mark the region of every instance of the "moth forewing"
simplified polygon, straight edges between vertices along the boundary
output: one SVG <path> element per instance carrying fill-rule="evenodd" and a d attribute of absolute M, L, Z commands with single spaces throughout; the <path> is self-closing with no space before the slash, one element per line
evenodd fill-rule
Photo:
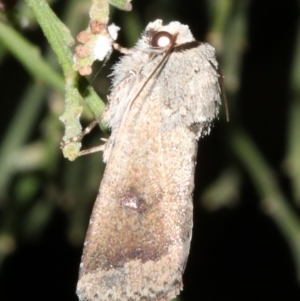
<path fill-rule="evenodd" d="M 142 37 L 133 49 L 132 54 L 124 56 L 114 69 L 113 87 L 107 109 L 104 116 L 112 128 L 112 134 L 106 146 L 105 155 L 107 163 L 104 175 L 94 207 L 84 247 L 77 292 L 80 300 L 112 300 L 129 300 L 133 301 L 148 300 L 167 301 L 179 294 L 182 287 L 182 277 L 189 251 L 192 227 L 192 196 L 194 185 L 194 175 L 197 146 L 197 139 L 207 132 L 212 121 L 217 115 L 220 102 L 218 79 L 218 75 L 210 62 L 216 65 L 213 48 L 207 44 L 191 43 L 195 41 L 187 27 L 175 21 L 165 26 L 158 20 L 148 25 Z M 164 51 L 153 53 L 152 37 L 159 32 L 166 32 L 176 37 L 175 44 L 164 63 L 160 64 L 170 48 L 166 47 Z M 159 45 L 165 46 L 168 40 L 161 40 Z M 187 47 L 177 48 L 185 43 Z"/>

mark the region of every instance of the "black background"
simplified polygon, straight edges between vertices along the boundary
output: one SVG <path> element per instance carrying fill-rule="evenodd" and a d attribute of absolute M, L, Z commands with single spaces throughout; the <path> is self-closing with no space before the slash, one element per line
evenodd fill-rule
<path fill-rule="evenodd" d="M 264 214 L 259 207 L 259 199 L 250 180 L 245 172 L 245 180 L 243 184 L 239 202 L 234 208 L 224 208 L 210 213 L 196 203 L 194 217 L 194 229 L 191 250 L 184 278 L 184 290 L 181 295 L 181 300 L 187 301 L 198 300 L 228 300 L 232 301 L 245 300 L 300 300 L 300 289 L 292 256 L 285 239 L 279 231 L 271 218 Z M 279 168 L 285 152 L 287 120 L 287 110 L 291 93 L 290 89 L 291 69 L 294 56 L 296 38 L 299 19 L 299 1 L 259 0 L 251 0 L 247 16 L 248 35 L 248 45 L 243 58 L 241 81 L 237 104 L 237 113 L 245 128 L 274 169 Z M 42 236 L 30 243 L 20 243 L 15 252 L 6 258 L 0 272 L 0 301 L 28 300 L 61 301 L 77 300 L 75 290 L 82 246 L 74 247 L 66 239 L 66 214 L 57 208 Z M 223 155 L 219 142 L 225 143 L 223 130 L 217 123 L 211 134 L 201 145 L 196 180 L 195 201 L 199 198 L 202 190 L 212 179 L 226 159 L 230 154 Z M 199 40 L 204 39 L 208 24 L 208 18 L 204 1 L 188 1 L 170 1 L 162 7 L 166 11 L 171 4 L 178 20 L 189 25 L 193 33 Z M 1 71 L 1 90 L 12 100 L 16 98 L 29 81 L 28 76 L 17 61 L 10 57 Z M 3 132 L 17 103 L 6 102 L 4 110 L 7 114 L 1 118 Z M 133 0 L 133 10 L 146 17 L 149 5 L 142 0 Z M 41 32 L 28 34 L 30 40 L 44 48 L 45 40 Z M 63 3 L 56 3 L 54 8 L 58 14 L 63 8 Z M 288 193 L 286 181 L 282 178 L 281 183 Z M 123 12 L 117 11 L 115 16 L 116 20 Z M 160 15 L 150 16 L 154 19 L 164 17 Z M 150 20 L 145 17 L 145 24 Z"/>

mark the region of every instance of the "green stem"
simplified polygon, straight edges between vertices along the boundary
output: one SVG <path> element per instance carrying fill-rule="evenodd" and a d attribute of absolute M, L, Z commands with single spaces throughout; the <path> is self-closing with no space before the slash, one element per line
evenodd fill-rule
<path fill-rule="evenodd" d="M 295 203 L 299 208 L 300 206 L 300 144 L 300 121 L 299 117 L 300 111 L 300 51 L 300 25 L 298 25 L 298 29 L 296 45 L 295 52 L 294 50 L 295 55 L 292 66 L 293 67 L 292 74 L 292 87 L 291 85 L 292 93 L 292 101 L 289 110 L 289 118 L 288 137 L 288 141 L 287 154 L 285 160 L 285 166 L 287 174 L 290 176 L 292 189 Z"/>
<path fill-rule="evenodd" d="M 53 12 L 45 0 L 26 0 L 27 4 L 31 7 L 36 18 L 58 59 L 64 74 L 66 83 L 65 88 L 65 111 L 61 118 L 65 125 L 65 135 L 62 140 L 67 140 L 75 136 L 81 132 L 82 128 L 79 119 L 82 111 L 82 107 L 80 104 L 81 96 L 79 92 L 78 81 L 78 76 L 77 72 L 73 70 L 73 55 L 69 47 L 74 41 L 69 31 L 66 27 L 57 17 Z M 85 97 L 87 105 L 91 108 L 95 116 L 99 116 L 101 109 L 105 107 L 102 101 L 90 86 Z M 79 154 L 81 143 L 77 142 L 68 144 L 66 148 L 63 150 L 64 156 L 73 161 Z"/>
<path fill-rule="evenodd" d="M 251 178 L 262 200 L 262 209 L 272 217 L 288 242 L 295 260 L 296 264 L 299 282 L 300 280 L 300 224 L 297 216 L 282 192 L 271 170 L 257 148 L 256 148 L 251 140 L 242 132 L 233 132 L 231 142 L 232 148 L 245 167 Z"/>
<path fill-rule="evenodd" d="M 16 162 L 14 160 L 15 156 L 14 155 L 21 147 L 25 142 L 31 132 L 37 117 L 41 109 L 44 104 L 41 100 L 45 89 L 40 83 L 36 83 L 25 92 L 21 102 L 18 107 L 13 119 L 10 124 L 6 133 L 2 140 L 0 151 L 0 164 L 1 168 L 0 187 L 0 199 L 4 199 L 7 192 L 9 182 L 15 171 Z"/>
<path fill-rule="evenodd" d="M 21 63 L 31 75 L 35 79 L 40 82 L 40 81 L 44 82 L 54 89 L 62 92 L 64 88 L 63 78 L 41 58 L 40 54 L 37 48 L 31 44 L 18 33 L 15 29 L 4 23 L 0 23 L 0 41 Z"/>

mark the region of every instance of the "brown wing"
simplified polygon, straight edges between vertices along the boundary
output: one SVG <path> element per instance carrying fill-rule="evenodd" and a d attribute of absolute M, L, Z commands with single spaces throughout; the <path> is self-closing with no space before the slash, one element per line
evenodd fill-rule
<path fill-rule="evenodd" d="M 135 91 L 140 91 L 140 84 L 136 84 L 149 75 L 161 59 L 160 55 L 150 57 L 145 51 L 140 53 L 135 57 L 125 56 L 116 68 L 117 77 L 111 99 L 111 104 L 106 116 L 110 121 L 113 131 L 109 141 L 108 162 L 93 211 L 84 249 L 77 291 L 81 301 L 117 301 L 121 300 L 138 301 L 167 301 L 176 296 L 182 288 L 182 276 L 189 250 L 192 226 L 192 196 L 197 145 L 196 140 L 208 131 L 209 125 L 218 113 L 219 97 L 218 75 L 210 63 L 216 64 L 212 47 L 195 43 L 194 47 L 182 48 L 186 53 L 173 52 L 163 67 L 147 84 L 132 102 Z M 191 42 L 191 37 L 187 28 L 176 21 L 167 25 L 178 29 L 178 40 L 184 40 L 185 35 Z M 121 86 L 128 70 L 140 78 L 132 76 L 131 85 Z M 156 21 L 149 24 L 159 31 L 161 22 Z M 146 34 L 139 45 L 143 45 L 143 39 L 147 39 Z"/>
<path fill-rule="evenodd" d="M 78 287 L 78 296 L 85 296 L 80 300 L 144 300 L 168 300 L 177 295 L 182 287 L 182 275 L 188 253 L 191 235 L 192 223 L 192 202 L 191 197 L 193 189 L 194 160 L 196 151 L 196 141 L 192 132 L 187 128 L 178 127 L 171 132 L 161 132 L 161 125 L 162 108 L 160 100 L 152 94 L 145 100 L 146 89 L 135 101 L 123 126 L 122 134 L 116 140 L 108 163 L 105 172 L 94 208 L 85 244 Z"/>

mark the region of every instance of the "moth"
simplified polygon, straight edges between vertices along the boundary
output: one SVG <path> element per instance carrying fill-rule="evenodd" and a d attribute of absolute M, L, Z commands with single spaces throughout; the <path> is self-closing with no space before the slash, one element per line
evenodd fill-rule
<path fill-rule="evenodd" d="M 103 119 L 111 129 L 111 136 L 104 146 L 105 171 L 94 207 L 85 241 L 77 288 L 77 293 L 81 301 L 118 301 L 122 300 L 135 301 L 167 301 L 176 296 L 183 289 L 182 278 L 189 252 L 193 221 L 193 208 L 192 199 L 198 140 L 209 133 L 213 121 L 218 115 L 220 103 L 220 91 L 218 69 L 214 48 L 207 44 L 196 41 L 190 32 L 189 27 L 174 21 L 165 26 L 160 19 L 149 23 L 137 44 L 115 65 L 113 72 L 112 88 L 108 105 L 103 115 Z"/>

